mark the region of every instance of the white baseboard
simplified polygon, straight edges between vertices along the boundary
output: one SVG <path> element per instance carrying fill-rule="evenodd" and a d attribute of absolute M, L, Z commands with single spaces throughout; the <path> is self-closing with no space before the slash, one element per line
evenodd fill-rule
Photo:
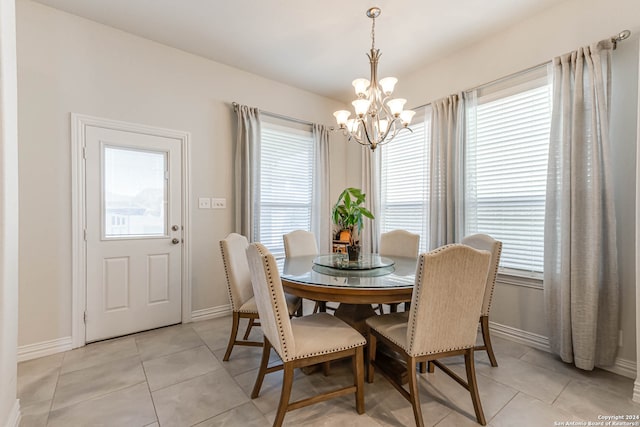
<path fill-rule="evenodd" d="M 550 352 L 549 338 L 545 336 L 529 332 L 494 322 L 489 321 L 492 335 L 532 347 L 543 351 Z M 601 369 L 629 378 L 636 379 L 637 363 L 629 360 L 616 358 L 614 365 L 599 367 Z M 636 383 L 634 391 L 634 401 L 637 393 L 637 401 L 640 402 L 640 383 Z"/>
<path fill-rule="evenodd" d="M 232 313 L 231 305 L 229 304 L 213 307 L 197 310 L 192 311 L 192 322 L 207 320 L 220 317 L 226 316 Z"/>
<path fill-rule="evenodd" d="M 636 362 L 624 359 L 616 358 L 614 364 L 610 366 L 598 367 L 601 369 L 632 379 L 636 379 L 637 366 Z"/>
<path fill-rule="evenodd" d="M 18 363 L 19 362 L 25 361 L 62 352 L 67 351 L 72 349 L 72 339 L 70 336 L 52 340 L 18 347 L 17 356 Z"/>
<path fill-rule="evenodd" d="M 56 339 L 22 346 L 18 347 L 17 357 L 17 361 L 21 362 L 62 352 L 73 349 L 72 337 L 64 337 Z M 201 321 L 225 316 L 231 314 L 231 304 L 226 305 L 191 311 L 192 321 Z"/>
<path fill-rule="evenodd" d="M 18 427 L 20 423 L 21 419 L 21 414 L 19 400 L 17 398 L 9 414 L 5 424 L 6 427 Z"/>
<path fill-rule="evenodd" d="M 519 329 L 509 326 L 490 321 L 490 328 L 492 335 L 522 344 L 533 347 L 537 349 L 549 352 L 550 350 L 548 337 L 530 332 Z"/>

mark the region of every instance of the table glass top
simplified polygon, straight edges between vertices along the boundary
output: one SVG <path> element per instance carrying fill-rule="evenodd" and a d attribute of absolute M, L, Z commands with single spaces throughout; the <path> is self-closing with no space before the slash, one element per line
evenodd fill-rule
<path fill-rule="evenodd" d="M 321 255 L 312 260 L 315 266 L 327 267 L 327 268 L 343 270 L 371 270 L 381 268 L 388 268 L 394 266 L 394 261 L 389 258 L 383 257 L 377 254 L 362 254 L 357 261 L 350 261 L 347 254 L 333 253 L 335 254 Z M 392 270 L 388 270 L 389 274 Z"/>
<path fill-rule="evenodd" d="M 349 288 L 402 288 L 413 287 L 415 275 L 417 258 L 381 257 L 383 259 L 388 258 L 389 265 L 367 270 L 340 269 L 313 264 L 317 256 L 307 256 L 305 257 L 296 257 L 279 260 L 278 265 L 282 279 L 294 282 L 322 286 Z"/>

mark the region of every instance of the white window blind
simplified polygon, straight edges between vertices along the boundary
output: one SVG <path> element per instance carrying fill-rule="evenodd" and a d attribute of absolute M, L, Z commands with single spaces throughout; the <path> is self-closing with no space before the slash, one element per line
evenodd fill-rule
<path fill-rule="evenodd" d="M 425 252 L 427 247 L 428 201 L 428 176 L 430 132 L 430 119 L 423 109 L 415 116 L 422 115 L 423 119 L 415 122 L 410 126 L 413 132 L 404 131 L 397 135 L 395 139 L 388 144 L 381 147 L 380 170 L 380 191 L 381 195 L 379 221 L 381 234 L 397 229 L 402 229 L 420 235 L 420 253 Z"/>
<path fill-rule="evenodd" d="M 255 214 L 255 240 L 265 245 L 277 259 L 284 256 L 283 234 L 299 229 L 310 231 L 311 225 L 312 193 L 313 163 L 313 141 L 310 127 L 303 128 L 292 121 L 291 125 L 275 124 L 263 119 L 261 130 L 259 193 Z"/>
<path fill-rule="evenodd" d="M 502 272 L 515 275 L 538 277 L 543 272 L 544 216 L 551 109 L 551 86 L 539 72 L 528 79 L 520 75 L 515 85 L 485 94 L 478 93 L 477 108 L 468 110 L 468 128 L 466 150 L 466 179 L 465 234 L 485 233 L 503 242 L 501 261 Z"/>

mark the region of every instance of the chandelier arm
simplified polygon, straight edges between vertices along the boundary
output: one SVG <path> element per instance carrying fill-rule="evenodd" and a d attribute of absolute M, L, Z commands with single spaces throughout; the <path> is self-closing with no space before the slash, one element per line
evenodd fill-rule
<path fill-rule="evenodd" d="M 385 145 L 393 140 L 398 134 L 404 130 L 408 130 L 410 133 L 414 133 L 412 129 L 408 127 L 403 126 L 395 130 L 391 137 L 390 136 L 387 140 L 386 138 L 381 142 L 376 145 Z"/>
<path fill-rule="evenodd" d="M 366 138 L 370 145 L 377 145 L 377 142 L 373 141 L 372 142 L 371 136 L 370 136 L 365 122 L 362 119 L 362 127 L 363 127 Z"/>
<path fill-rule="evenodd" d="M 345 131 L 344 135 L 347 136 L 348 136 L 348 138 L 347 142 L 351 141 L 352 140 L 360 144 L 361 145 L 369 145 L 369 144 L 365 142 L 361 142 L 363 141 L 355 135 L 353 134 L 349 131 L 345 129 Z"/>

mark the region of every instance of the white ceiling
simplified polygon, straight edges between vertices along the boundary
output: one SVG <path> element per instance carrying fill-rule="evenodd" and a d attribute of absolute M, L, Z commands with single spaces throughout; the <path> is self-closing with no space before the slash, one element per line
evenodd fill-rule
<path fill-rule="evenodd" d="M 379 68 L 379 77 L 403 75 L 511 26 L 562 0 L 380 0 L 376 1 L 344 0 L 325 0 L 312 2 L 305 0 L 36 0 L 41 3 L 222 63 L 331 98 L 347 101 L 352 97 L 351 80 L 357 77 L 369 78 L 369 64 L 365 55 L 370 48 L 371 21 L 364 13 L 371 6 L 379 6 L 383 13 L 376 21 L 376 46 L 382 53 Z"/>

